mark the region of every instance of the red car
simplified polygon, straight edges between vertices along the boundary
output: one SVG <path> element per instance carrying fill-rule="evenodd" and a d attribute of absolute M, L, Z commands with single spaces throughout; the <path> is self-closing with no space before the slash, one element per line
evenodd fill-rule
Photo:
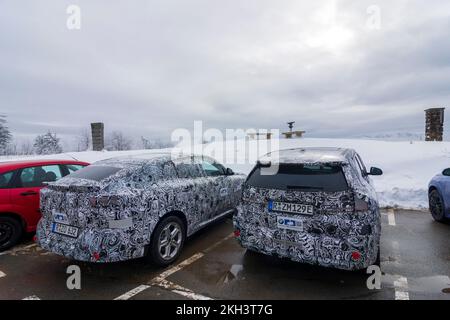
<path fill-rule="evenodd" d="M 36 161 L 22 161 L 0 162 L 0 252 L 13 246 L 20 240 L 21 236 L 24 232 L 34 232 L 41 216 L 39 208 L 39 193 L 45 182 L 55 181 L 90 164 L 85 162 L 61 160 L 38 160 Z"/>

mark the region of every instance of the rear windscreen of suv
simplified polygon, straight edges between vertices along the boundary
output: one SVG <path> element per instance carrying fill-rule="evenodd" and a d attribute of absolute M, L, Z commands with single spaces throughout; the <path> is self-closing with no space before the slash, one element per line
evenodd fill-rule
<path fill-rule="evenodd" d="M 348 185 L 341 166 L 337 165 L 314 165 L 292 164 L 280 164 L 278 173 L 274 175 L 262 175 L 260 167 L 255 168 L 247 180 L 248 185 L 256 187 L 273 189 L 286 190 L 315 191 L 335 192 L 348 190 Z"/>
<path fill-rule="evenodd" d="M 69 178 L 77 178 L 90 180 L 97 181 L 101 181 L 111 176 L 121 170 L 120 168 L 105 166 L 91 165 L 74 172 L 70 174 Z"/>

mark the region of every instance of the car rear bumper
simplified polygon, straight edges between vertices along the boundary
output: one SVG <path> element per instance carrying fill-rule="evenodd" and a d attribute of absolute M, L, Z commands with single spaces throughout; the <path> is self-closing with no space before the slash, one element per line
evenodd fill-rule
<path fill-rule="evenodd" d="M 99 263 L 116 262 L 128 260 L 143 257 L 145 252 L 145 246 L 142 242 L 142 238 L 136 235 L 134 230 L 110 229 L 98 229 L 90 228 L 80 229 L 77 239 L 68 236 L 57 234 L 52 232 L 50 223 L 42 218 L 36 229 L 37 242 L 39 246 L 46 250 L 73 260 Z"/>
<path fill-rule="evenodd" d="M 369 219 L 370 213 L 360 218 L 363 220 L 349 221 L 343 217 L 341 221 L 334 219 L 333 223 L 344 226 L 349 226 L 347 234 L 336 232 L 337 235 L 326 234 L 327 226 L 320 232 L 306 227 L 304 231 L 280 230 L 264 223 L 265 215 L 245 212 L 240 208 L 234 220 L 235 235 L 242 247 L 265 254 L 293 260 L 298 262 L 346 270 L 357 270 L 364 269 L 376 262 L 379 250 L 380 236 L 380 228 L 379 219 Z M 362 226 L 371 224 L 370 234 L 365 230 L 361 233 Z"/>

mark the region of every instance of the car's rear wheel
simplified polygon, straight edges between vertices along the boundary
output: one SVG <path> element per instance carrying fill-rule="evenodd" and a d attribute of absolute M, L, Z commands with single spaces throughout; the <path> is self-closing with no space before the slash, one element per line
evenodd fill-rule
<path fill-rule="evenodd" d="M 430 192 L 429 197 L 429 208 L 433 218 L 437 221 L 442 223 L 445 219 L 445 208 L 443 200 L 441 196 L 438 191 L 435 189 Z"/>
<path fill-rule="evenodd" d="M 155 264 L 162 267 L 169 265 L 179 258 L 179 256 L 183 247 L 186 235 L 184 222 L 179 217 L 175 216 L 169 216 L 164 218 L 163 218 L 154 230 L 148 254 L 148 258 Z"/>
<path fill-rule="evenodd" d="M 0 219 L 0 252 L 8 249 L 14 246 L 20 239 L 22 235 L 23 231 L 21 224 L 18 220 L 11 217 L 6 216 L 2 216 Z"/>

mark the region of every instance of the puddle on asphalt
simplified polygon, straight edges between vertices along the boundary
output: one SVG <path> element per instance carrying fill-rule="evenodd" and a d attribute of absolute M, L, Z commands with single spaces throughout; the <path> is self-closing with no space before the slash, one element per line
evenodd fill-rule
<path fill-rule="evenodd" d="M 450 293 L 450 277 L 442 275 L 437 275 L 439 276 L 435 276 L 416 278 L 408 279 L 409 285 L 409 290 L 419 292 L 435 292 Z"/>
<path fill-rule="evenodd" d="M 223 283 L 224 284 L 228 283 L 236 279 L 241 271 L 243 271 L 244 268 L 243 265 L 237 264 L 233 264 L 227 272 L 220 278 L 219 282 Z"/>

